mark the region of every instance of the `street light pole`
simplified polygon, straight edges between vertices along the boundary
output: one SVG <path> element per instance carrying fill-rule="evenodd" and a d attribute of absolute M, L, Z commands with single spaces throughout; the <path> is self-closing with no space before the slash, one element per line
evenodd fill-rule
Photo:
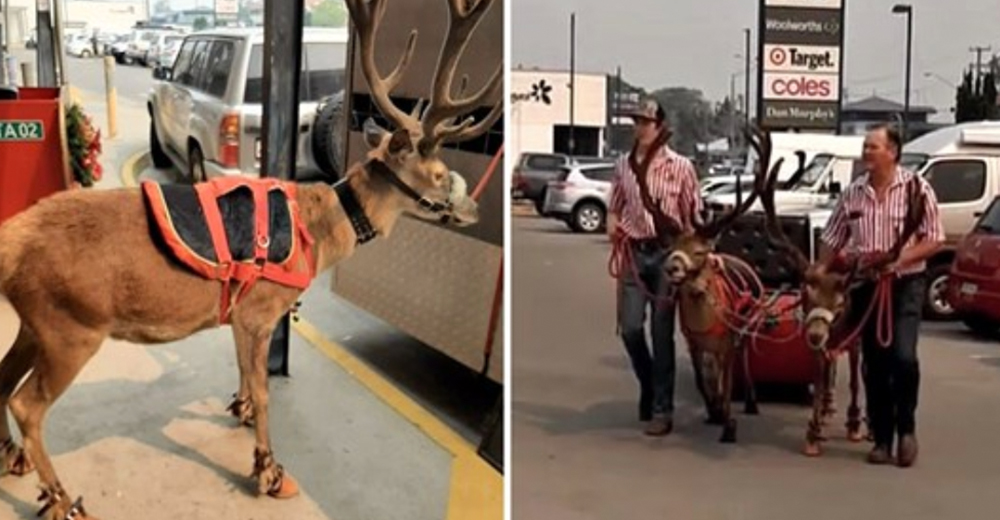
<path fill-rule="evenodd" d="M 906 16 L 906 64 L 903 119 L 901 133 L 904 142 L 908 141 L 908 126 L 910 107 L 911 75 L 912 59 L 912 22 L 913 10 L 911 5 L 907 4 L 895 4 L 892 9 L 892 13 L 897 14 L 902 14 Z"/>
<path fill-rule="evenodd" d="M 570 24 L 570 76 L 569 87 L 570 93 L 569 108 L 570 112 L 569 131 L 569 140 L 568 144 L 569 154 L 572 158 L 576 154 L 575 139 L 575 45 L 576 40 L 575 35 L 576 27 L 575 29 L 576 20 L 575 13 L 571 13 Z"/>
<path fill-rule="evenodd" d="M 749 127 L 750 123 L 750 83 L 751 61 L 751 28 L 744 28 L 745 42 L 745 52 L 744 50 L 745 64 L 744 105 L 743 107 L 746 127 Z"/>

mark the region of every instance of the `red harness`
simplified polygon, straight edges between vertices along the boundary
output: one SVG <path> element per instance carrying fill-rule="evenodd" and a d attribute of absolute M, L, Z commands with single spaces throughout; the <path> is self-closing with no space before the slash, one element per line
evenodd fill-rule
<path fill-rule="evenodd" d="M 196 253 L 180 236 L 172 221 L 159 185 L 151 181 L 143 181 L 142 189 L 165 241 L 180 261 L 207 279 L 218 280 L 222 283 L 220 323 L 229 324 L 231 310 L 260 278 L 293 288 L 306 289 L 311 283 L 315 270 L 312 248 L 314 241 L 302 220 L 296 198 L 296 184 L 269 178 L 251 179 L 236 177 L 223 177 L 194 185 L 210 234 L 217 260 L 213 262 Z M 251 189 L 254 205 L 254 257 L 248 260 L 234 261 L 217 199 L 239 188 Z M 276 190 L 284 193 L 291 219 L 292 246 L 288 256 L 283 262 L 273 262 L 268 259 L 268 248 L 270 244 L 268 194 Z M 231 285 L 234 281 L 240 285 L 234 298 L 231 292 Z"/>

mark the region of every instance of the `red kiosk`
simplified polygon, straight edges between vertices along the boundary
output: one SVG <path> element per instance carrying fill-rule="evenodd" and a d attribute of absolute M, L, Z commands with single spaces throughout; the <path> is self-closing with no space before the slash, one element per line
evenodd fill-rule
<path fill-rule="evenodd" d="M 0 224 L 44 197 L 69 188 L 72 184 L 72 174 L 66 138 L 66 109 L 69 92 L 64 88 L 24 88 L 16 89 L 3 88 L 0 97 Z"/>

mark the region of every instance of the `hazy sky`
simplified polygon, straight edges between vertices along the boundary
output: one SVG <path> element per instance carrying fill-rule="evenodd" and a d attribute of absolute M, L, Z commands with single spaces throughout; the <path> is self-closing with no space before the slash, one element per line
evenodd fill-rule
<path fill-rule="evenodd" d="M 569 16 L 575 10 L 577 35 L 577 70 L 613 73 L 620 64 L 625 80 L 648 89 L 670 86 L 684 86 L 701 89 L 709 99 L 720 100 L 729 93 L 731 73 L 743 71 L 743 60 L 733 56 L 744 51 L 743 27 L 754 27 L 751 50 L 756 57 L 757 0 L 511 0 L 512 63 L 516 66 L 569 69 Z M 954 90 L 939 79 L 924 76 L 931 71 L 956 85 L 960 80 L 962 67 L 972 63 L 976 56 L 968 49 L 973 46 L 992 46 L 993 52 L 1000 52 L 1000 0 L 913 0 L 913 67 L 911 104 L 926 104 L 946 112 L 954 103 Z M 849 102 L 875 93 L 897 101 L 903 101 L 905 61 L 905 17 L 890 13 L 894 0 L 847 0 L 846 40 L 844 54 L 845 85 Z M 737 95 L 743 91 L 742 72 L 737 79 Z M 755 71 L 751 93 L 756 97 Z"/>

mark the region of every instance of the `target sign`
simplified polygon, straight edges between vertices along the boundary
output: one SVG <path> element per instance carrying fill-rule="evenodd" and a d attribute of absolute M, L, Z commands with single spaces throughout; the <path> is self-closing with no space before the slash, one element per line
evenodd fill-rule
<path fill-rule="evenodd" d="M 780 47 L 773 47 L 770 51 L 768 55 L 771 63 L 776 66 L 780 66 L 784 65 L 787 59 L 787 53 L 785 49 Z"/>

